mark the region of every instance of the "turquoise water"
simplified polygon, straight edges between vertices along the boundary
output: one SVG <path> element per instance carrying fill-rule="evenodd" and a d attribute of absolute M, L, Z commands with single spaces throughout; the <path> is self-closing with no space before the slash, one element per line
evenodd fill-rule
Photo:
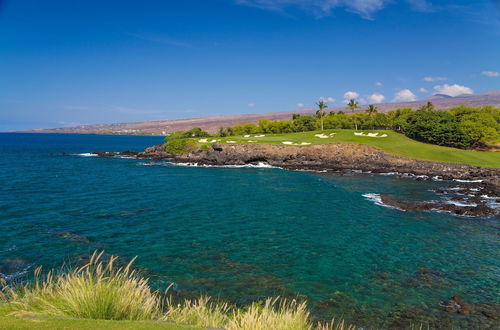
<path fill-rule="evenodd" d="M 454 294 L 473 302 L 499 302 L 498 282 L 500 266 L 499 219 L 462 218 L 440 213 L 404 212 L 377 205 L 362 196 L 368 193 L 390 193 L 398 196 L 424 199 L 437 197 L 429 189 L 445 186 L 445 182 L 420 181 L 392 177 L 361 175 L 344 176 L 273 169 L 179 167 L 143 160 L 85 157 L 76 154 L 101 151 L 139 150 L 162 141 L 161 137 L 13 134 L 0 134 L 0 226 L 0 272 L 12 280 L 29 278 L 35 266 L 55 267 L 97 249 L 129 258 L 138 256 L 137 263 L 160 289 L 173 282 L 178 292 L 211 294 L 241 304 L 273 295 L 306 297 L 314 315 L 319 318 L 341 317 L 358 324 L 384 328 L 397 327 L 398 322 L 445 322 L 459 327 L 482 326 L 484 318 L 444 313 L 439 304 Z M 434 275 L 422 275 L 421 267 L 432 269 Z M 57 235 L 65 231 L 72 235 Z"/>

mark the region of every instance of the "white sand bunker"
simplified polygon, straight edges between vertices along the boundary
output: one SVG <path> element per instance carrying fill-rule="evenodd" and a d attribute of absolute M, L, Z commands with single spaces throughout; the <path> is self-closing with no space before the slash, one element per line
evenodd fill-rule
<path fill-rule="evenodd" d="M 253 140 L 249 140 L 246 142 L 251 143 L 255 143 L 258 141 Z"/>
<path fill-rule="evenodd" d="M 244 135 L 245 139 L 246 138 L 250 137 L 250 135 Z"/>
<path fill-rule="evenodd" d="M 235 141 L 226 141 L 226 143 L 238 143 Z"/>
<path fill-rule="evenodd" d="M 199 140 L 198 141 L 198 142 L 202 143 L 206 143 L 209 141 L 206 139 L 201 139 Z"/>
<path fill-rule="evenodd" d="M 310 145 L 311 143 L 306 142 L 296 143 L 289 141 L 283 141 L 282 144 L 289 145 Z"/>
<path fill-rule="evenodd" d="M 362 132 L 355 132 L 354 135 L 357 136 L 373 137 L 380 138 L 386 137 L 388 136 L 387 134 L 377 135 L 380 133 L 368 133 L 366 134 Z"/>
<path fill-rule="evenodd" d="M 265 137 L 265 135 L 255 135 L 254 137 L 256 138 Z"/>
<path fill-rule="evenodd" d="M 324 138 L 322 139 L 327 138 L 332 137 L 330 136 L 322 134 L 315 134 L 314 136 L 320 138 Z"/>

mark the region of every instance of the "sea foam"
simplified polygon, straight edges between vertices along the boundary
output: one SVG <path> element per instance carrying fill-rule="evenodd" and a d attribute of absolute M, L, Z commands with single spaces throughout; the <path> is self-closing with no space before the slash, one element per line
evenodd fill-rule
<path fill-rule="evenodd" d="M 394 206 L 389 205 L 384 203 L 381 198 L 381 195 L 376 193 L 368 193 L 361 195 L 364 197 L 368 200 L 373 202 L 375 204 L 383 207 L 400 210 L 402 210 Z"/>

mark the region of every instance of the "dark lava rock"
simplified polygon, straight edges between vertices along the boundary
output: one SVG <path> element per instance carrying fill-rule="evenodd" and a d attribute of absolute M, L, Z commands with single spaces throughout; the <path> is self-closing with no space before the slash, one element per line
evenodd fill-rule
<path fill-rule="evenodd" d="M 56 234 L 53 236 L 56 237 L 67 239 L 75 242 L 86 243 L 90 243 L 90 241 L 87 237 L 75 234 L 71 232 L 64 232 Z"/>
<path fill-rule="evenodd" d="M 23 259 L 19 258 L 5 258 L 7 259 L 3 259 L 0 263 L 0 273 L 6 274 L 13 273 L 14 273 L 21 270 L 27 265 L 27 261 Z"/>
<path fill-rule="evenodd" d="M 136 157 L 139 153 L 134 151 L 128 150 L 127 151 L 119 152 L 102 152 L 96 151 L 91 153 L 94 154 L 100 157 L 108 157 L 123 156 Z"/>
<path fill-rule="evenodd" d="M 126 156 L 137 156 L 138 152 L 129 150 L 121 152 L 120 151 L 119 155 Z"/>
<path fill-rule="evenodd" d="M 394 196 L 386 194 L 381 194 L 381 199 L 384 204 L 406 211 L 428 211 L 436 208 L 436 203 L 432 202 L 427 202 L 407 201 L 397 200 Z"/>
<path fill-rule="evenodd" d="M 424 267 L 420 267 L 416 275 L 412 278 L 408 280 L 408 284 L 413 286 L 417 286 L 438 287 L 449 284 L 444 278 L 445 274 L 437 270 L 432 269 Z"/>
<path fill-rule="evenodd" d="M 464 300 L 458 296 L 454 296 L 450 298 L 444 306 L 444 310 L 449 313 L 453 313 L 465 315 L 471 315 L 475 316 L 479 318 L 485 318 L 491 320 L 500 320 L 500 303 L 480 303 L 468 302 Z"/>
<path fill-rule="evenodd" d="M 486 317 L 490 319 L 496 320 L 500 320 L 500 303 L 473 303 L 472 305 L 472 309 L 473 313 L 478 314 L 484 315 Z"/>
<path fill-rule="evenodd" d="M 453 214 L 461 216 L 478 217 L 486 217 L 496 215 L 497 211 L 489 207 L 483 203 L 479 205 L 475 206 L 459 206 L 452 204 L 441 203 L 437 205 L 436 209 L 447 211 Z M 461 200 L 461 202 L 465 203 L 469 202 L 466 200 Z"/>
<path fill-rule="evenodd" d="M 456 313 L 465 315 L 469 315 L 471 312 L 471 306 L 470 304 L 466 302 L 458 296 L 453 296 L 448 302 L 445 306 L 445 310 L 448 312 L 452 313 Z"/>
<path fill-rule="evenodd" d="M 143 152 L 138 153 L 136 156 L 138 158 L 147 158 L 155 160 L 168 159 L 174 158 L 176 156 L 174 155 L 166 152 L 165 147 L 163 144 L 159 144 L 151 147 L 146 148 Z"/>

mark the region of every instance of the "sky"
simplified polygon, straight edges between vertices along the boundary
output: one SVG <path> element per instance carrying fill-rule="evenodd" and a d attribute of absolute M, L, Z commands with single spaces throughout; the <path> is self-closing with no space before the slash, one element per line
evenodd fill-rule
<path fill-rule="evenodd" d="M 477 94 L 500 87 L 500 1 L 496 0 L 157 0 L 0 0 L 0 131 L 101 123 L 126 122 L 233 114 L 290 111 L 312 106 L 322 97 L 332 107 L 343 106 L 346 99 L 355 98 L 363 104 L 424 99 L 437 93 L 453 96 L 466 93 Z"/>

